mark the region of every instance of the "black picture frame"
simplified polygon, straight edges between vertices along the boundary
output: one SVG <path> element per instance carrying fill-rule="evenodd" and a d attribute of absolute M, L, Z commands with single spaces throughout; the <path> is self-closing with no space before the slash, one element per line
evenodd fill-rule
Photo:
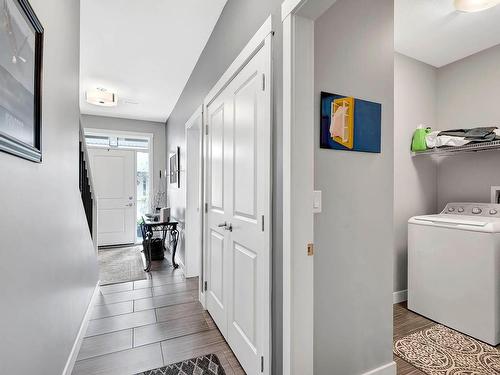
<path fill-rule="evenodd" d="M 6 132 L 2 131 L 2 122 L 7 120 L 0 118 L 0 151 L 1 151 L 38 163 L 42 162 L 42 78 L 44 29 L 42 25 L 31 6 L 27 0 L 12 0 L 11 3 L 16 5 L 16 9 L 22 17 L 26 24 L 33 34 L 31 36 L 34 40 L 34 47 L 32 53 L 28 58 L 33 60 L 33 85 L 32 89 L 33 95 L 32 120 L 32 128 L 28 129 L 33 139 L 32 144 L 27 143 Z M 10 92 L 6 84 L 4 90 L 0 90 L 0 110 L 3 102 L 8 102 L 9 98 L 20 96 L 19 92 Z M 0 64 L 0 68 L 6 71 Z M 7 17 L 8 13 L 3 16 Z M 8 109 L 5 109 L 6 114 Z"/>
<path fill-rule="evenodd" d="M 169 180 L 170 184 L 177 184 L 177 187 L 180 188 L 180 147 L 177 147 L 176 152 L 172 153 L 171 154 L 169 158 Z"/>

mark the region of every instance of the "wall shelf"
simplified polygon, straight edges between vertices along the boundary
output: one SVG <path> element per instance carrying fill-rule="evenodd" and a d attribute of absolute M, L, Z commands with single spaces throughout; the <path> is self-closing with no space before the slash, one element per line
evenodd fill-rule
<path fill-rule="evenodd" d="M 500 150 L 500 140 L 497 140 L 489 142 L 473 143 L 462 146 L 456 147 L 447 147 L 435 148 L 417 152 L 412 152 L 412 156 L 430 155 L 433 156 L 451 156 L 471 152 L 489 151 Z"/>

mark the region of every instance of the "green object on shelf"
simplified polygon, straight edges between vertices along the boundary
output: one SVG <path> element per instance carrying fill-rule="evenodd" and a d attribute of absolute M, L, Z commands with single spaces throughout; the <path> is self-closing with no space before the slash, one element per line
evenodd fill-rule
<path fill-rule="evenodd" d="M 419 125 L 415 131 L 413 135 L 411 147 L 411 151 L 415 152 L 418 151 L 424 151 L 427 149 L 426 140 L 426 135 L 432 130 L 429 127 L 425 128 L 421 125 Z"/>

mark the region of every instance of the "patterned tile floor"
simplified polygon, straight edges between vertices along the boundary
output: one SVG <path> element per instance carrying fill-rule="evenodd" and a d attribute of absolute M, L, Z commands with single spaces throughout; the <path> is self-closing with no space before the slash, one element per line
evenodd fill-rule
<path fill-rule="evenodd" d="M 191 358 L 213 353 L 217 355 L 227 375 L 236 375 L 245 374 L 239 363 L 208 313 L 204 311 L 198 300 L 198 278 L 186 279 L 180 269 L 174 270 L 166 259 L 162 262 L 154 262 L 153 268 L 146 280 L 103 286 L 93 309 L 92 316 L 73 371 L 72 375 L 131 375 Z"/>

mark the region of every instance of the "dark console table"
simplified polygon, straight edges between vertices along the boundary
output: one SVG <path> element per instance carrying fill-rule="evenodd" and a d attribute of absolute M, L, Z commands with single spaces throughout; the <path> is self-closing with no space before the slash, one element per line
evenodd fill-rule
<path fill-rule="evenodd" d="M 151 268 L 151 242 L 153 238 L 153 234 L 156 232 L 161 232 L 163 250 L 165 251 L 165 242 L 167 233 L 170 232 L 171 237 L 170 246 L 172 253 L 172 264 L 175 269 L 179 267 L 175 260 L 176 251 L 179 235 L 178 228 L 177 230 L 178 222 L 171 221 L 164 222 L 148 220 L 143 218 L 142 227 L 143 225 L 144 247 L 142 257 L 145 271 L 149 272 Z"/>

